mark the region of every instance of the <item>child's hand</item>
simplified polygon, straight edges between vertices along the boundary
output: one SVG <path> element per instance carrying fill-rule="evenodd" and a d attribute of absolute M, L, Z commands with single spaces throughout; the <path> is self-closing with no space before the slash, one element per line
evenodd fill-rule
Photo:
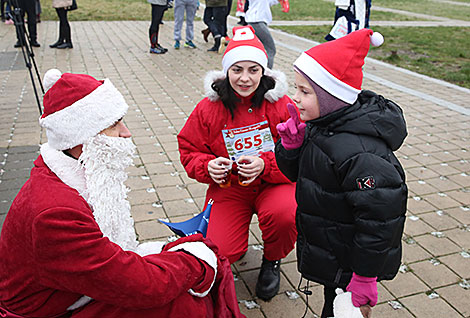
<path fill-rule="evenodd" d="M 372 307 L 376 305 L 378 297 L 377 284 L 377 277 L 366 277 L 358 275 L 353 273 L 352 279 L 346 289 L 347 291 L 351 292 L 352 302 L 355 307 L 360 307 L 367 304 Z"/>
<path fill-rule="evenodd" d="M 287 106 L 289 113 L 291 117 L 284 123 L 279 123 L 276 127 L 281 137 L 281 142 L 286 150 L 290 150 L 299 148 L 303 143 L 304 138 L 305 134 L 305 130 L 306 124 L 301 122 L 299 118 L 298 114 L 293 104 L 289 103 Z"/>

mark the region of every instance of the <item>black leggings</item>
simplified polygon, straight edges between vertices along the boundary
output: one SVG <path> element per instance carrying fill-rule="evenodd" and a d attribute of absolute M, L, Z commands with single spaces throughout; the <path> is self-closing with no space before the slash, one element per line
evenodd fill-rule
<path fill-rule="evenodd" d="M 164 12 L 167 8 L 167 6 L 160 5 L 156 5 L 152 4 L 152 19 L 151 24 L 149 30 L 149 35 L 151 46 L 153 49 L 159 43 L 158 40 L 159 26 L 162 20 Z"/>
<path fill-rule="evenodd" d="M 333 311 L 333 302 L 336 296 L 336 287 L 330 287 L 324 286 L 324 304 L 321 315 L 321 318 L 333 317 L 334 316 Z"/>
<path fill-rule="evenodd" d="M 56 8 L 56 11 L 59 18 L 59 40 L 61 39 L 67 43 L 71 43 L 71 30 L 70 25 L 68 21 L 67 14 L 68 11 L 63 8 Z"/>
<path fill-rule="evenodd" d="M 27 21 L 29 36 L 31 41 L 35 41 L 37 40 L 36 11 L 36 1 L 34 0 L 17 0 L 18 7 L 21 9 L 21 16 L 24 23 L 25 12 L 27 14 L 28 18 L 28 23 Z M 23 34 L 19 34 L 17 30 L 17 39 L 20 40 L 20 37 L 23 38 Z M 13 8 L 10 9 L 13 10 Z"/>

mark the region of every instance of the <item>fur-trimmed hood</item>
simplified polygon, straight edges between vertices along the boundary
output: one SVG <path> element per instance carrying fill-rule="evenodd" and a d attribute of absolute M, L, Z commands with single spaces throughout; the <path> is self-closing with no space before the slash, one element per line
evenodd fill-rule
<path fill-rule="evenodd" d="M 288 86 L 285 75 L 282 71 L 266 69 L 265 75 L 272 77 L 275 81 L 275 87 L 265 93 L 265 99 L 272 103 L 276 102 L 278 100 L 282 97 L 287 94 Z M 216 101 L 220 98 L 216 91 L 213 90 L 211 86 L 217 80 L 226 78 L 226 74 L 222 71 L 214 71 L 216 70 L 207 72 L 204 81 L 204 85 L 205 95 L 212 101 Z"/>

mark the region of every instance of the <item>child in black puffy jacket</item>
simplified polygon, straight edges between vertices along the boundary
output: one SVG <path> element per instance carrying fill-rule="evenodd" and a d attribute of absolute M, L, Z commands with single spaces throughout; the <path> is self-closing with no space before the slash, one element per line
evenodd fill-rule
<path fill-rule="evenodd" d="M 336 40 L 318 45 L 303 53 L 294 63 L 296 90 L 294 98 L 301 118 L 292 104 L 288 105 L 291 116 L 289 120 L 276 126 L 282 138 L 276 145 L 276 157 L 279 168 L 291 180 L 297 182 L 296 197 L 298 206 L 296 215 L 298 268 L 304 278 L 324 285 L 325 302 L 321 318 L 333 316 L 333 303 L 336 287 L 344 288 L 351 293 L 353 305 L 360 308 L 365 318 L 369 316 L 370 310 L 377 302 L 377 280 L 394 278 L 401 263 L 401 240 L 405 219 L 407 200 L 407 188 L 403 169 L 393 152 L 401 146 L 407 134 L 405 121 L 400 107 L 393 102 L 370 91 L 361 91 L 362 79 L 362 67 L 370 45 L 381 45 L 383 37 L 369 29 L 362 29 Z"/>

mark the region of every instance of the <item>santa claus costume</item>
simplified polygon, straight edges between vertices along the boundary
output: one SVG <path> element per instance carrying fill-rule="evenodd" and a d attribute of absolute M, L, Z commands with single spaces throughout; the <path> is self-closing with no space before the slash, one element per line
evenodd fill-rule
<path fill-rule="evenodd" d="M 257 214 L 264 244 L 264 264 L 271 267 L 275 276 L 279 274 L 279 262 L 293 249 L 296 235 L 295 224 L 295 184 L 289 181 L 278 169 L 272 147 L 279 137 L 275 126 L 290 117 L 285 105 L 292 100 L 286 95 L 287 85 L 284 73 L 268 69 L 266 51 L 250 26 L 233 28 L 234 35 L 225 52 L 222 60 L 223 72 L 213 71 L 208 73 L 205 80 L 207 97 L 198 103 L 178 136 L 181 161 L 189 177 L 210 185 L 206 195 L 206 203 L 211 197 L 214 201 L 208 228 L 207 236 L 218 245 L 222 254 L 228 257 L 231 263 L 235 262 L 247 251 L 249 227 L 253 214 Z M 214 84 L 227 80 L 229 67 L 240 61 L 251 61 L 259 64 L 263 69 L 263 76 L 272 79 L 273 86 L 266 90 L 261 102 L 257 105 L 253 102 L 255 93 L 244 98 L 234 91 L 237 99 L 234 109 L 230 109 L 224 105 L 223 99 L 214 88 Z M 236 159 L 245 151 L 257 151 L 257 155 L 264 161 L 264 170 L 251 184 L 243 186 L 238 183 Z M 208 171 L 209 161 L 219 157 L 229 158 L 234 161 L 230 187 L 222 188 L 212 179 Z M 269 299 L 276 293 L 274 289 L 271 294 L 263 297 Z M 261 89 L 263 78 L 256 91 Z"/>
<path fill-rule="evenodd" d="M 123 184 L 127 176 L 123 170 L 131 164 L 134 147 L 130 139 L 104 136 L 99 133 L 122 119 L 128 108 L 125 100 L 109 80 L 99 81 L 88 75 L 61 73 L 57 70 L 50 70 L 45 74 L 44 85 L 47 90 L 44 100 L 44 113 L 40 119 L 41 126 L 47 129 L 48 143 L 41 146 L 41 154 L 34 163 L 29 180 L 24 185 L 13 202 L 4 223 L 0 239 L 0 317 L 215 317 L 240 317 L 233 286 L 233 277 L 225 259 L 217 256 L 217 248 L 199 235 L 194 235 L 163 246 L 160 241 L 141 244 L 137 241 L 126 195 L 127 189 Z M 67 155 L 63 150 L 69 149 L 83 144 L 83 152 L 78 160 Z"/>

